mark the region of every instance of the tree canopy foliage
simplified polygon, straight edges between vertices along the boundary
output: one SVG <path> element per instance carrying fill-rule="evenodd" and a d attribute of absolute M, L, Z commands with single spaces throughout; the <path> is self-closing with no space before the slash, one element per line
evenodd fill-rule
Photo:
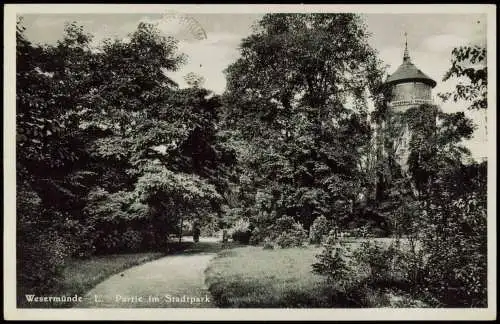
<path fill-rule="evenodd" d="M 440 94 L 442 99 L 447 100 L 451 97 L 454 101 L 463 100 L 470 103 L 468 109 L 479 110 L 487 108 L 487 86 L 488 82 L 487 67 L 487 54 L 485 46 L 473 45 L 469 46 L 460 46 L 453 49 L 452 52 L 451 66 L 444 76 L 442 81 L 446 81 L 455 78 L 459 80 L 454 92 L 447 92 Z"/>
<path fill-rule="evenodd" d="M 227 90 L 224 96 L 224 129 L 231 134 L 234 146 L 239 146 L 239 161 L 242 168 L 237 189 L 247 204 L 244 213 L 266 220 L 260 226 L 266 226 L 276 218 L 286 215 L 293 216 L 308 228 L 316 216 L 325 215 L 338 221 L 343 220 L 363 187 L 365 177 L 358 165 L 363 147 L 369 142 L 371 131 L 367 116 L 366 102 L 369 96 L 369 89 L 374 89 L 382 77 L 375 51 L 367 44 L 367 31 L 357 16 L 348 14 L 322 15 L 279 14 L 265 16 L 256 27 L 254 33 L 241 42 L 241 57 L 227 69 Z"/>
<path fill-rule="evenodd" d="M 31 267 L 28 263 L 36 259 L 37 254 L 51 254 L 49 247 L 35 244 L 47 235 L 56 235 L 68 249 L 56 253 L 60 262 L 67 255 L 123 251 L 129 248 L 123 238 L 135 234 L 147 249 L 161 247 L 168 234 L 176 233 L 181 217 L 202 217 L 220 211 L 221 193 L 225 186 L 225 168 L 233 163 L 231 155 L 215 142 L 219 97 L 200 87 L 181 89 L 168 76 L 168 72 L 178 70 L 185 57 L 177 52 L 177 40 L 160 35 L 155 26 L 141 23 L 130 36 L 130 41 L 107 38 L 99 49 L 91 48 L 92 36 L 87 34 L 75 23 L 66 25 L 64 38 L 55 44 L 34 45 L 25 38 L 23 25 L 18 22 L 17 39 L 17 117 L 18 235 L 18 247 L 21 254 L 21 281 L 28 285 L 38 285 L 27 273 Z M 56 268 L 46 270 L 53 274 Z"/>

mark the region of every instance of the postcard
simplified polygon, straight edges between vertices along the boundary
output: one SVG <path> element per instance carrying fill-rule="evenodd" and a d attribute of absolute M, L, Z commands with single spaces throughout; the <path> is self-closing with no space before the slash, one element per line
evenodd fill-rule
<path fill-rule="evenodd" d="M 283 5 L 13 4 L 5 6 L 4 58 L 4 315 L 5 319 L 74 320 L 293 320 L 494 319 L 496 315 L 496 14 L 494 5 Z"/>

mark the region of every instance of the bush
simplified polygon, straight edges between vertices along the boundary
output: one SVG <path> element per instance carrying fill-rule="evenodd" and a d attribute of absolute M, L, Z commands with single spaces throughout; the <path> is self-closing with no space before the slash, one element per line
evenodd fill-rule
<path fill-rule="evenodd" d="M 126 230 L 119 228 L 115 229 L 111 228 L 106 229 L 101 223 L 100 230 L 97 235 L 97 238 L 94 243 L 96 252 L 99 254 L 128 253 L 138 252 L 148 250 L 161 249 L 166 242 L 165 238 L 156 233 L 149 230 L 149 227 L 142 229 L 136 229 L 128 226 Z"/>
<path fill-rule="evenodd" d="M 298 237 L 293 234 L 289 232 L 283 232 L 277 237 L 275 241 L 278 246 L 282 248 L 300 247 L 302 246 L 304 241 L 302 238 Z"/>
<path fill-rule="evenodd" d="M 45 209 L 39 196 L 28 183 L 19 179 L 17 185 L 16 205 L 17 211 L 16 244 L 17 262 L 16 272 L 19 295 L 26 293 L 35 294 L 47 294 L 60 280 L 66 259 L 74 253 L 77 242 L 72 242 L 70 234 L 64 237 L 61 233 L 65 224 L 64 221 L 68 215 L 60 212 Z"/>
<path fill-rule="evenodd" d="M 376 238 L 380 238 L 387 237 L 388 235 L 387 231 L 383 229 L 376 227 L 374 228 L 372 228 L 371 231 L 372 236 Z"/>
<path fill-rule="evenodd" d="M 428 259 L 424 254 L 421 248 L 418 248 L 410 244 L 407 246 L 402 246 L 399 240 L 389 246 L 387 253 L 392 258 L 391 279 L 406 283 L 411 290 L 414 291 L 422 284 L 422 276 L 425 271 L 425 269 Z"/>
<path fill-rule="evenodd" d="M 363 225 L 365 226 L 355 228 L 351 231 L 351 235 L 356 238 L 363 238 L 370 237 L 369 228 L 367 225 Z"/>
<path fill-rule="evenodd" d="M 95 246 L 96 234 L 95 228 L 94 224 L 92 220 L 87 220 L 83 221 L 73 220 L 68 219 L 64 224 L 63 229 L 67 241 L 73 245 L 73 251 L 72 256 L 79 258 L 88 258 L 94 254 L 96 250 Z"/>
<path fill-rule="evenodd" d="M 256 227 L 252 230 L 251 235 L 249 242 L 252 245 L 257 245 L 262 242 L 265 241 L 265 237 L 266 239 L 264 232 L 259 229 L 261 228 Z"/>
<path fill-rule="evenodd" d="M 141 232 L 136 230 L 131 229 L 129 228 L 123 233 L 122 238 L 121 240 L 125 250 L 132 252 L 138 252 L 140 248 L 143 240 L 143 236 Z"/>
<path fill-rule="evenodd" d="M 284 231 L 277 237 L 275 241 L 278 246 L 282 248 L 299 247 L 303 246 L 303 245 L 307 240 L 307 232 L 303 229 L 302 225 L 298 223 L 294 223 L 291 229 Z"/>
<path fill-rule="evenodd" d="M 435 206 L 432 211 L 433 225 L 426 225 L 422 243 L 422 253 L 426 255 L 428 259 L 424 265 L 423 274 L 424 285 L 432 295 L 444 305 L 450 307 L 486 307 L 487 303 L 487 239 L 486 232 L 487 216 L 485 195 L 482 200 L 475 193 L 456 200 L 449 204 L 441 206 Z"/>
<path fill-rule="evenodd" d="M 246 219 L 240 219 L 230 228 L 229 232 L 234 242 L 235 241 L 243 244 L 247 244 L 249 243 L 251 234 L 250 225 L 249 221 Z"/>
<path fill-rule="evenodd" d="M 421 200 L 409 195 L 403 199 L 395 199 L 395 205 L 407 211 L 406 213 L 397 213 L 398 209 L 393 207 L 395 219 L 394 226 L 396 234 L 405 235 L 415 245 L 407 251 L 403 251 L 397 263 L 400 271 L 414 290 L 430 304 L 437 307 L 487 307 L 487 189 L 486 164 L 444 168 L 436 176 L 432 176 L 425 187 L 425 196 Z M 401 190 L 396 190 L 399 198 Z"/>
<path fill-rule="evenodd" d="M 326 237 L 325 236 L 324 242 L 325 246 L 331 245 L 335 245 L 338 243 L 340 243 L 339 239 L 338 239 L 336 231 L 332 229 L 332 231 L 331 229 Z"/>
<path fill-rule="evenodd" d="M 278 235 L 281 233 L 285 232 L 290 231 L 293 229 L 296 222 L 293 217 L 286 215 L 276 219 L 276 220 L 272 227 L 272 232 L 276 233 Z"/>
<path fill-rule="evenodd" d="M 314 221 L 310 228 L 309 237 L 309 242 L 312 244 L 318 244 L 322 242 L 324 238 L 324 236 L 327 236 L 332 226 L 331 222 L 327 220 L 328 219 L 324 216 L 318 216 Z"/>
<path fill-rule="evenodd" d="M 51 288 L 55 286 L 61 278 L 66 259 L 71 255 L 72 251 L 68 246 L 68 242 L 54 231 L 48 230 L 42 233 L 34 231 L 28 235 L 20 235 L 18 238 L 18 252 L 20 256 L 18 262 L 18 283 L 22 291 L 18 295 L 25 293 L 45 294 L 49 292 Z"/>
<path fill-rule="evenodd" d="M 344 293 L 350 289 L 353 285 L 353 281 L 355 277 L 351 275 L 351 266 L 348 255 L 349 251 L 344 243 L 337 239 L 332 230 L 326 240 L 325 246 L 320 254 L 316 255 L 317 261 L 312 266 L 314 272 L 321 275 L 326 276 L 327 283 L 336 288 L 334 289 Z"/>
<path fill-rule="evenodd" d="M 200 235 L 204 237 L 216 237 L 219 231 L 220 231 L 219 224 L 215 221 L 201 225 L 201 231 Z"/>
<path fill-rule="evenodd" d="M 366 241 L 361 243 L 360 248 L 353 252 L 353 257 L 358 263 L 367 265 L 370 270 L 370 275 L 369 279 L 373 282 L 391 280 L 393 279 L 393 268 L 396 251 L 392 245 L 388 248 L 384 248 L 379 242 Z"/>
<path fill-rule="evenodd" d="M 451 200 L 437 197 L 435 201 L 427 204 L 426 208 L 420 208 L 426 213 L 417 219 L 419 231 L 418 240 L 412 248 L 404 250 L 398 250 L 395 273 L 400 273 L 405 281 L 427 302 L 438 307 L 487 307 L 487 253 L 486 224 L 487 220 L 486 209 L 486 193 L 482 197 L 477 193 L 460 193 L 459 197 Z"/>
<path fill-rule="evenodd" d="M 264 249 L 274 249 L 274 245 L 272 241 L 268 239 L 264 240 L 263 250 Z"/>

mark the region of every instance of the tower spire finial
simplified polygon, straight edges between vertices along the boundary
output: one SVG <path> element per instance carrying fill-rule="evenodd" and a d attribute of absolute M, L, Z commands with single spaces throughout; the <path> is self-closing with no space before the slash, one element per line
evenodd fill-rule
<path fill-rule="evenodd" d="M 404 34 L 405 36 L 405 48 L 404 52 L 403 61 L 405 63 L 410 62 L 410 58 L 408 48 L 407 38 L 407 34 L 406 30 Z"/>

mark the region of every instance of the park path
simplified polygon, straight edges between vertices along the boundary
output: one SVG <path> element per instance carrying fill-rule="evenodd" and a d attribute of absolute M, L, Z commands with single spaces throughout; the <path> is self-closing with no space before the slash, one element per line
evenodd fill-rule
<path fill-rule="evenodd" d="M 192 251 L 192 253 L 167 256 L 141 265 L 130 268 L 111 277 L 99 284 L 85 295 L 82 302 L 73 307 L 77 308 L 194 308 L 210 308 L 215 307 L 211 296 L 205 284 L 204 272 L 209 262 L 217 253 L 211 252 L 204 252 Z M 216 245 L 215 242 L 203 242 L 199 243 Z"/>

